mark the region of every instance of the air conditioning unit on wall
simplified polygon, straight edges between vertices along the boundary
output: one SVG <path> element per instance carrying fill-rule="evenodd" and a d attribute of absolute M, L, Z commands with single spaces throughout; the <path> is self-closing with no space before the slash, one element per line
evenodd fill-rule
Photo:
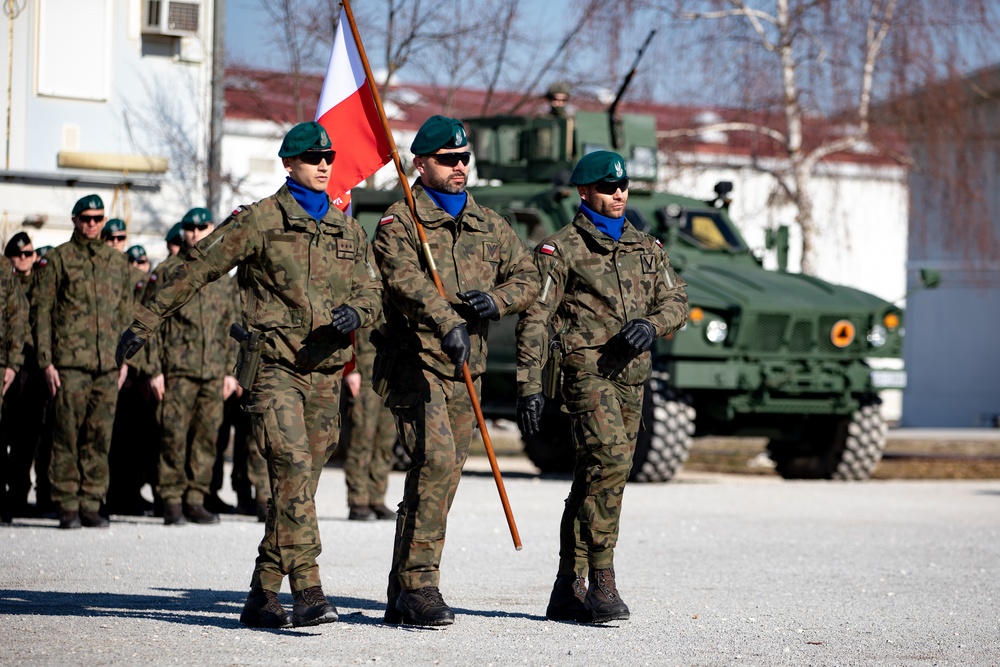
<path fill-rule="evenodd" d="M 142 33 L 149 35 L 159 35 L 180 37 L 198 35 L 202 8 L 200 1 L 153 0 L 143 0 Z"/>

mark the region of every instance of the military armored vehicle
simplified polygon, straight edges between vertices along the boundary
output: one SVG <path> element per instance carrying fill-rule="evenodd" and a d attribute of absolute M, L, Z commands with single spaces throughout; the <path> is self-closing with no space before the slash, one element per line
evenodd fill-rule
<path fill-rule="evenodd" d="M 784 478 L 867 479 L 883 454 L 886 432 L 877 391 L 905 385 L 905 371 L 873 370 L 866 360 L 877 357 L 902 357 L 903 312 L 877 296 L 805 275 L 764 269 L 728 215 L 730 183 L 717 184 L 714 195 L 704 200 L 656 191 L 657 171 L 655 121 L 651 116 L 625 114 L 610 123 L 613 114 L 580 112 L 570 117 L 503 116 L 465 119 L 479 178 L 503 185 L 469 188 L 478 202 L 503 214 L 530 247 L 573 219 L 580 201 L 575 188 L 568 186 L 568 176 L 577 159 L 592 150 L 614 149 L 626 158 L 631 187 L 626 215 L 633 225 L 662 239 L 677 272 L 687 282 L 691 312 L 688 324 L 670 337 L 658 340 L 654 349 L 654 372 L 645 392 L 644 423 L 635 454 L 632 476 L 637 481 L 661 482 L 671 480 L 688 457 L 695 435 L 755 435 L 769 438 L 768 453 Z M 486 418 L 515 417 L 515 317 L 507 317 L 491 329 L 488 368 L 483 378 L 482 405 Z M 549 400 L 540 435 L 526 440 L 525 452 L 542 471 L 571 470 L 574 458 L 565 418 Z M 361 218 L 378 216 L 399 194 L 354 191 L 355 210 Z M 787 255 L 787 235 L 776 229 L 769 237 L 780 258 Z"/>

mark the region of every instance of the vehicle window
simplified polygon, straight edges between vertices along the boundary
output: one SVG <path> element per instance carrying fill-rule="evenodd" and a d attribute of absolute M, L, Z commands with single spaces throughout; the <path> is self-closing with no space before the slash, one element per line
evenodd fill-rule
<path fill-rule="evenodd" d="M 730 250 L 742 252 L 746 250 L 742 243 L 718 215 L 706 212 L 688 212 L 682 219 L 680 232 L 697 242 L 703 248 L 715 250 Z"/>
<path fill-rule="evenodd" d="M 650 229 L 648 222 L 638 209 L 630 207 L 626 207 L 625 216 L 632 225 L 638 230 L 644 232 L 648 232 Z"/>

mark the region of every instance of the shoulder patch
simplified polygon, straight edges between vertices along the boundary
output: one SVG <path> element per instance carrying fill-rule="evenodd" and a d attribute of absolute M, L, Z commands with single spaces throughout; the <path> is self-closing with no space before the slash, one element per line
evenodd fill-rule
<path fill-rule="evenodd" d="M 663 247 L 663 245 L 659 238 L 653 237 L 654 242 L 662 249 Z"/>
<path fill-rule="evenodd" d="M 48 260 L 47 258 L 43 258 L 38 261 L 39 266 L 43 267 L 47 265 L 48 264 Z"/>
<path fill-rule="evenodd" d="M 143 281 L 139 281 L 136 283 L 135 290 L 137 291 L 141 291 L 144 286 L 145 283 Z"/>
<path fill-rule="evenodd" d="M 544 243 L 539 246 L 538 251 L 543 254 L 550 255 L 555 255 L 556 247 L 552 244 Z"/>
<path fill-rule="evenodd" d="M 394 220 L 394 216 L 392 215 L 386 215 L 379 220 L 379 225 L 385 225 L 390 223 Z"/>

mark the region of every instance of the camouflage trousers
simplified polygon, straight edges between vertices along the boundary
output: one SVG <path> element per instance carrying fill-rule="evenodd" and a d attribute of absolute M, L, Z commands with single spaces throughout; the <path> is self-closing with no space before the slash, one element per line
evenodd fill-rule
<path fill-rule="evenodd" d="M 641 422 L 642 386 L 623 385 L 594 375 L 581 373 L 567 378 L 563 384 L 564 408 L 570 415 L 572 437 L 576 454 L 573 482 L 565 506 L 560 528 L 560 556 L 558 574 L 586 577 L 589 569 L 613 568 L 614 550 L 617 542 L 624 487 L 631 470 L 636 440 Z"/>
<path fill-rule="evenodd" d="M 162 440 L 158 468 L 158 492 L 165 504 L 176 504 L 184 501 L 191 505 L 201 505 L 209 491 L 216 454 L 216 439 L 223 414 L 222 377 L 205 380 L 176 376 L 166 376 L 163 397 L 160 408 L 160 421 L 162 428 Z"/>
<path fill-rule="evenodd" d="M 391 411 L 385 407 L 383 399 L 372 390 L 369 383 L 363 382 L 350 411 L 351 429 L 344 465 L 348 503 L 351 507 L 383 504 L 397 435 Z"/>
<path fill-rule="evenodd" d="M 72 369 L 59 369 L 60 385 L 53 402 L 53 428 L 51 457 L 49 467 L 52 500 L 64 511 L 98 511 L 110 484 L 108 459 L 118 394 L 118 370 L 94 373 Z"/>
<path fill-rule="evenodd" d="M 267 365 L 262 368 L 244 408 L 251 418 L 253 434 L 267 464 L 271 491 L 263 539 L 260 544 L 251 586 L 277 592 L 286 574 L 293 592 L 321 584 L 317 560 L 322 548 L 315 504 L 315 496 L 321 472 L 338 441 L 340 426 L 339 405 L 341 386 L 341 372 L 298 374 L 281 366 Z"/>
<path fill-rule="evenodd" d="M 470 448 L 476 421 L 469 394 L 463 381 L 444 378 L 427 369 L 403 365 L 399 368 L 386 401 L 393 413 L 399 438 L 411 460 L 405 479 L 403 498 L 399 505 L 387 598 L 391 605 L 401 589 L 410 590 L 439 585 L 441 557 L 444 545 L 447 519 Z M 477 393 L 481 383 L 476 380 Z"/>

